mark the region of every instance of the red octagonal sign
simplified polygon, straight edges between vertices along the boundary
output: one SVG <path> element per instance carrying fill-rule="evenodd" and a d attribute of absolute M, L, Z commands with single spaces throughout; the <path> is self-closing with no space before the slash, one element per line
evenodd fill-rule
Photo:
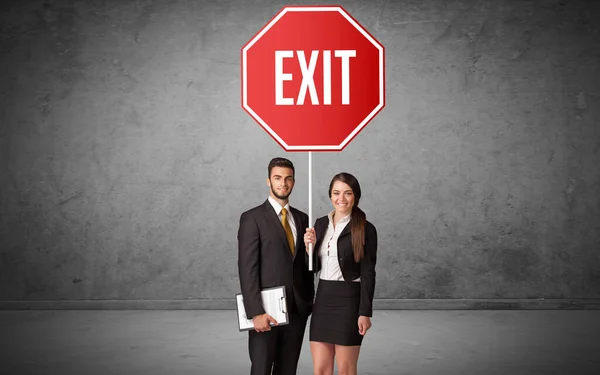
<path fill-rule="evenodd" d="M 355 20 L 340 6 L 297 6 L 285 8 L 242 48 L 242 106 L 286 151 L 338 151 L 343 149 L 385 105 L 384 48 Z"/>

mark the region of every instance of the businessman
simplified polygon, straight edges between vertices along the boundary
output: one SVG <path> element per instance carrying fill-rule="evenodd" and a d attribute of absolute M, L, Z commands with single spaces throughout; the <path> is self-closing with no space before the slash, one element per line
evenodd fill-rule
<path fill-rule="evenodd" d="M 274 158 L 269 162 L 267 184 L 270 189 L 269 195 L 264 203 L 241 214 L 238 235 L 238 269 L 242 295 L 247 316 L 253 320 L 254 329 L 249 331 L 249 355 L 251 363 L 251 375 L 295 375 L 302 345 L 306 324 L 312 310 L 314 291 L 313 273 L 308 270 L 303 234 L 308 226 L 308 215 L 289 205 L 289 197 L 294 187 L 295 177 L 295 170 L 292 162 L 284 158 Z M 274 318 L 265 313 L 260 293 L 263 288 L 285 286 L 289 324 L 278 326 Z"/>

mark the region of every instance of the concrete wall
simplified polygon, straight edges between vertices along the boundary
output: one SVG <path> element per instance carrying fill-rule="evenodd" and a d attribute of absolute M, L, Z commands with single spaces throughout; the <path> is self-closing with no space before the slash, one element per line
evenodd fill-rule
<path fill-rule="evenodd" d="M 240 48 L 287 3 L 276 1 L 78 1 L 3 1 L 0 62 L 0 301 L 50 301 L 48 306 L 61 306 L 57 301 L 102 300 L 194 300 L 213 306 L 210 301 L 229 301 L 238 290 L 236 236 L 239 213 L 266 200 L 266 165 L 273 156 L 287 156 L 297 164 L 297 182 L 291 205 L 308 211 L 308 155 L 286 152 L 242 110 L 240 103 Z M 362 207 L 379 230 L 378 299 L 600 299 L 600 27 L 596 21 L 600 8 L 596 1 L 412 0 L 408 1 L 345 1 L 339 2 L 386 47 L 387 106 L 342 153 L 313 153 L 313 213 L 320 216 L 331 208 L 325 192 L 331 176 L 342 170 L 356 174 L 363 187 Z"/>

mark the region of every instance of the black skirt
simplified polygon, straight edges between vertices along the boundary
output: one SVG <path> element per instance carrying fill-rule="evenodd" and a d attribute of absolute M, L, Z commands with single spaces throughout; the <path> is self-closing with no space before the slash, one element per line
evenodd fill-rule
<path fill-rule="evenodd" d="M 360 282 L 331 281 L 319 279 L 311 320 L 309 341 L 314 341 L 347 346 L 361 346 L 363 337 L 359 332 L 358 325 L 360 293 Z"/>

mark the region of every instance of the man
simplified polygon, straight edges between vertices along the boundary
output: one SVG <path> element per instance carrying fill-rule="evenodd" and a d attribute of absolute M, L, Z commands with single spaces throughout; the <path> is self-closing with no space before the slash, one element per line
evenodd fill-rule
<path fill-rule="evenodd" d="M 312 310 L 314 291 L 313 273 L 308 270 L 303 234 L 308 226 L 308 215 L 288 205 L 295 180 L 295 170 L 292 162 L 284 158 L 274 158 L 269 162 L 267 184 L 270 188 L 269 197 L 264 203 L 243 213 L 240 218 L 238 237 L 238 269 L 242 295 L 247 316 L 253 320 L 254 330 L 249 330 L 249 354 L 251 362 L 251 375 L 295 375 L 302 345 L 306 324 Z M 289 324 L 278 326 L 276 321 L 264 311 L 260 293 L 263 288 L 285 286 Z"/>

